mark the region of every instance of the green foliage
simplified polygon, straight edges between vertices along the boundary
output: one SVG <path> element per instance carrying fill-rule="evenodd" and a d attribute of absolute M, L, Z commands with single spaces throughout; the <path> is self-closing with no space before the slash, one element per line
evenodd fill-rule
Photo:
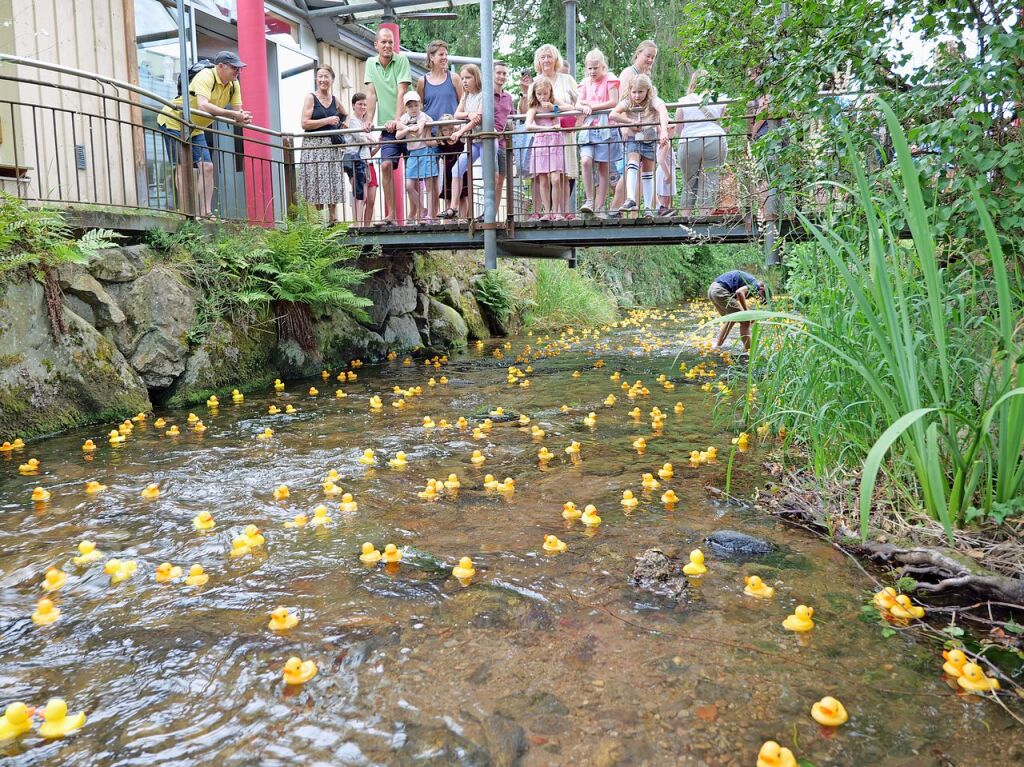
<path fill-rule="evenodd" d="M 513 279 L 507 270 L 499 269 L 485 271 L 477 281 L 475 287 L 475 295 L 478 302 L 485 307 L 504 325 L 512 315 L 517 305 L 516 291 Z"/>
<path fill-rule="evenodd" d="M 617 314 L 616 298 L 607 289 L 591 277 L 577 269 L 569 269 L 565 261 L 540 261 L 536 269 L 537 282 L 534 305 L 528 312 L 526 321 L 529 326 L 540 329 L 554 329 L 568 326 L 588 327 L 606 324 L 615 321 Z"/>

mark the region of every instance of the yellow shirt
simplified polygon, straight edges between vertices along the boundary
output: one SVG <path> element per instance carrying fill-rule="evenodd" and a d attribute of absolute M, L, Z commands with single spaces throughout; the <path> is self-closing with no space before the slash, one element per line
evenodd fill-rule
<path fill-rule="evenodd" d="M 212 124 L 214 118 L 201 116 L 195 112 L 200 109 L 197 98 L 204 95 L 212 105 L 224 108 L 230 104 L 232 109 L 239 110 L 243 107 L 239 82 L 221 83 L 217 77 L 215 66 L 198 72 L 189 84 L 191 119 L 194 127 L 191 135 L 196 136 Z M 157 119 L 158 124 L 170 130 L 181 131 L 181 110 L 165 107 Z M 183 98 L 179 96 L 172 102 L 180 107 Z"/>

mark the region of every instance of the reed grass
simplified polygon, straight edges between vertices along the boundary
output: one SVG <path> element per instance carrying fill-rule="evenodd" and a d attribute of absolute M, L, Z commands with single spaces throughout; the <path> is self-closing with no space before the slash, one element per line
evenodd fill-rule
<path fill-rule="evenodd" d="M 528 310 L 526 323 L 530 327 L 541 329 L 552 329 L 568 326 L 587 327 L 607 324 L 615 321 L 617 314 L 617 306 L 615 298 L 595 280 L 568 266 L 564 261 L 539 261 L 536 271 L 536 292 L 533 305 Z"/>

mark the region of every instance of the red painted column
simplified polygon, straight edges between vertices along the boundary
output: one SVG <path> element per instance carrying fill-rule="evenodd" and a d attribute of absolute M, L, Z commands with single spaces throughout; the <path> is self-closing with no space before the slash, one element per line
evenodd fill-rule
<path fill-rule="evenodd" d="M 238 55 L 246 64 L 241 76 L 243 107 L 252 112 L 254 125 L 270 126 L 269 81 L 266 44 L 264 0 L 237 0 Z M 243 165 L 248 219 L 251 224 L 271 225 L 274 221 L 274 197 L 271 168 L 271 146 L 247 140 L 244 144 L 245 157 Z M 246 138 L 266 140 L 271 137 L 245 128 L 242 133 Z"/>
<path fill-rule="evenodd" d="M 400 225 L 404 224 L 404 205 L 405 201 L 404 168 L 404 159 L 400 159 L 393 171 L 393 180 L 395 192 L 395 212 L 396 222 Z M 394 45 L 395 55 L 400 54 L 400 36 L 398 23 L 393 22 L 383 22 L 380 27 L 389 29 L 393 32 L 395 47 Z"/>

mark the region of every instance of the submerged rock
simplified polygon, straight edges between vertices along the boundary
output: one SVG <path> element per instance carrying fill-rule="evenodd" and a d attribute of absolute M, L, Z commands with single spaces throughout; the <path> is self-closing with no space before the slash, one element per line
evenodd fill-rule
<path fill-rule="evenodd" d="M 630 579 L 632 584 L 639 589 L 678 600 L 684 599 L 689 585 L 687 579 L 682 573 L 681 564 L 677 561 L 670 558 L 660 550 L 652 548 L 637 556 L 635 565 Z"/>
<path fill-rule="evenodd" d="M 522 727 L 514 721 L 499 714 L 493 714 L 484 718 L 481 724 L 484 735 L 484 741 L 489 751 L 494 767 L 512 767 L 518 763 L 519 758 L 527 750 L 527 743 L 525 733 Z"/>
<path fill-rule="evenodd" d="M 396 754 L 392 764 L 399 766 L 434 767 L 447 767 L 451 765 L 461 765 L 465 767 L 484 767 L 493 763 L 485 750 L 473 742 L 444 726 L 432 726 L 410 725 L 406 730 L 404 743 Z"/>
<path fill-rule="evenodd" d="M 714 554 L 719 556 L 730 557 L 759 557 L 769 555 L 776 547 L 771 543 L 762 539 L 739 532 L 730 530 L 719 530 L 707 536 L 706 540 Z"/>

